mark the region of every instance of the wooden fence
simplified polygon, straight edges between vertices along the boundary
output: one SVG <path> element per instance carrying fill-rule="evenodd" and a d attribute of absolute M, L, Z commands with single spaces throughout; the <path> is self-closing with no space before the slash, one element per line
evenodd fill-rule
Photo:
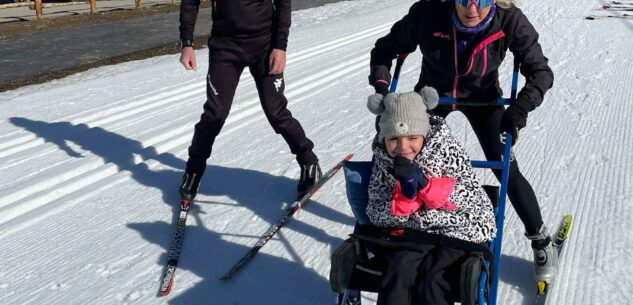
<path fill-rule="evenodd" d="M 72 5 L 89 4 L 91 13 L 95 13 L 97 10 L 96 0 L 88 0 L 76 2 L 49 3 L 42 3 L 42 0 L 35 0 L 33 1 L 24 2 L 20 2 L 5 4 L 0 4 L 0 9 L 13 8 L 20 7 L 24 7 L 28 6 L 30 9 L 35 10 L 35 13 L 38 20 L 44 19 L 43 12 L 43 8 L 55 7 L 62 6 Z M 136 9 L 141 9 L 141 0 L 134 0 Z M 172 4 L 176 4 L 176 0 L 171 0 Z"/>

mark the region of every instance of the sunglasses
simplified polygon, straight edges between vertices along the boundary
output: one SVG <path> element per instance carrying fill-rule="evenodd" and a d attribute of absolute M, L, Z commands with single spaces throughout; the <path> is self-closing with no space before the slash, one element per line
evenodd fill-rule
<path fill-rule="evenodd" d="M 471 3 L 475 3 L 477 5 L 478 9 L 483 9 L 493 4 L 494 0 L 455 0 L 455 3 L 467 8 L 469 7 Z"/>

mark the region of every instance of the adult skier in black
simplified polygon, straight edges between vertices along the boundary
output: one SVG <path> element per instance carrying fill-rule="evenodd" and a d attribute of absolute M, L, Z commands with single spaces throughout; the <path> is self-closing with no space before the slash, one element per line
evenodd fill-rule
<path fill-rule="evenodd" d="M 519 139 L 519 130 L 525 126 L 529 113 L 542 103 L 545 93 L 553 85 L 553 74 L 538 42 L 538 34 L 521 10 L 514 6 L 511 0 L 456 0 L 452 1 L 420 1 L 412 5 L 408 14 L 394 24 L 389 34 L 377 40 L 371 55 L 369 82 L 376 88 L 377 94 L 386 94 L 391 77 L 389 72 L 392 60 L 402 53 L 412 53 L 418 46 L 423 54 L 420 76 L 415 91 L 427 85 L 436 88 L 440 96 L 481 100 L 495 100 L 502 95 L 498 79 L 498 69 L 509 49 L 521 64 L 520 72 L 525 76 L 526 82 L 515 102 L 506 109 L 502 106 L 476 107 L 462 107 L 440 106 L 433 110 L 434 114 L 445 117 L 454 110 L 462 111 L 470 123 L 488 160 L 499 160 L 504 153 L 499 134 L 508 131 L 512 134 L 515 144 Z M 558 257 L 543 221 L 535 193 L 529 183 L 519 171 L 518 164 L 515 158 L 510 164 L 508 195 L 512 204 L 525 227 L 527 238 L 532 241 L 535 263 L 535 276 L 538 281 L 551 281 L 557 272 Z M 494 170 L 496 177 L 501 179 L 501 170 Z"/>
<path fill-rule="evenodd" d="M 300 196 L 311 188 L 322 175 L 317 156 L 313 152 L 314 144 L 306 136 L 302 127 L 287 108 L 287 101 L 284 95 L 284 82 L 283 73 L 286 62 L 286 49 L 291 21 L 291 0 L 257 1 L 238 0 L 212 1 L 212 36 L 208 42 L 209 52 L 209 66 L 206 88 L 207 99 L 200 120 L 195 126 L 193 138 L 189 151 L 189 157 L 179 191 L 183 200 L 193 200 L 196 194 L 216 137 L 219 133 L 228 115 L 240 76 L 244 68 L 248 67 L 254 79 L 262 107 L 266 116 L 276 133 L 281 134 L 289 146 L 301 168 L 301 174 L 297 188 Z M 187 70 L 197 69 L 196 58 L 192 44 L 194 28 L 200 2 L 199 0 L 182 0 L 180 14 L 181 62 Z"/>

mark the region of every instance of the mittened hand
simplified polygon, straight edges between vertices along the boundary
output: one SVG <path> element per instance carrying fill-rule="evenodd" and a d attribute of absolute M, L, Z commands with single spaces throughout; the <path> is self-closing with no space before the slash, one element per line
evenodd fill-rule
<path fill-rule="evenodd" d="M 454 204 L 449 201 L 450 196 L 455 188 L 456 180 L 453 178 L 429 178 L 428 186 L 420 191 L 418 195 L 422 200 L 426 208 L 431 209 L 445 208 L 451 210 L 455 210 L 458 208 Z"/>
<path fill-rule="evenodd" d="M 394 159 L 394 168 L 393 173 L 397 180 L 407 179 L 419 170 L 419 168 L 416 163 L 404 157 L 400 156 L 396 156 Z"/>
<path fill-rule="evenodd" d="M 414 198 L 407 198 L 403 193 L 400 181 L 396 181 L 396 185 L 393 194 L 393 199 L 391 207 L 391 213 L 396 216 L 406 216 L 411 214 L 415 212 L 420 209 L 423 203 L 419 196 L 414 196 Z"/>
<path fill-rule="evenodd" d="M 500 133 L 508 132 L 512 135 L 513 141 L 513 146 L 518 140 L 519 134 L 519 130 L 525 127 L 527 119 L 528 112 L 518 105 L 513 104 L 506 109 L 503 114 L 500 123 Z"/>
<path fill-rule="evenodd" d="M 404 157 L 396 156 L 394 159 L 394 164 L 393 175 L 400 184 L 401 192 L 406 198 L 412 199 L 416 197 L 418 190 L 423 189 L 429 183 L 425 177 L 421 168 L 414 162 Z"/>
<path fill-rule="evenodd" d="M 383 95 L 383 96 L 389 93 L 389 84 L 388 82 L 383 80 L 379 80 L 373 85 L 376 93 Z"/>
<path fill-rule="evenodd" d="M 372 113 L 379 115 L 384 111 L 384 105 L 382 102 L 383 98 L 389 93 L 388 86 L 389 86 L 387 81 L 380 80 L 373 84 L 375 89 L 376 93 L 372 94 L 368 97 L 368 107 Z"/>
<path fill-rule="evenodd" d="M 415 162 L 397 155 L 394 159 L 394 166 L 391 172 L 396 180 L 396 186 L 393 193 L 394 198 L 391 211 L 393 215 L 400 216 L 406 216 L 418 210 L 423 206 L 428 209 L 434 209 L 445 208 L 451 210 L 456 210 L 457 206 L 449 201 L 450 196 L 455 188 L 456 178 L 438 178 L 426 177 L 420 167 Z"/>
<path fill-rule="evenodd" d="M 388 94 L 388 89 L 391 77 L 389 70 L 386 66 L 377 65 L 370 67 L 370 74 L 368 78 L 369 84 L 375 88 L 377 93 L 384 95 Z"/>

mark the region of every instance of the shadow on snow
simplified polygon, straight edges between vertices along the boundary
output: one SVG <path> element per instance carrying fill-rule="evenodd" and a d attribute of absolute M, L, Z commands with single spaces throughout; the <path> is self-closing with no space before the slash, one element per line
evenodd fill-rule
<path fill-rule="evenodd" d="M 281 304 L 320 303 L 333 298 L 326 278 L 306 267 L 285 238 L 283 228 L 276 236 L 290 253 L 295 262 L 262 253 L 235 278 L 227 283 L 216 280 L 251 247 L 224 241 L 223 236 L 230 233 L 215 232 L 198 225 L 188 227 L 178 270 L 189 270 L 202 280 L 170 300 L 170 304 L 211 304 L 217 302 L 236 304 Z M 135 154 L 145 160 L 155 160 L 165 167 L 184 169 L 185 162 L 170 153 L 158 154 L 154 147 L 145 147 L 139 142 L 101 128 L 67 122 L 51 123 L 13 116 L 10 122 L 29 131 L 48 142 L 53 143 L 70 157 L 79 158 L 85 157 L 66 143 L 72 142 L 83 150 L 102 158 L 104 162 L 115 165 L 119 171 L 127 171 L 139 184 L 161 190 L 164 203 L 172 206 L 174 223 L 179 212 L 177 189 L 182 173 L 178 170 L 169 169 L 153 170 L 144 162 L 135 162 Z M 241 206 L 246 207 L 268 223 L 275 223 L 280 216 L 283 203 L 288 203 L 294 194 L 295 180 L 252 170 L 208 165 L 198 196 L 227 196 Z M 504 255 L 501 261 L 500 280 L 520 291 L 524 298 L 523 304 L 529 304 L 533 299 L 535 287 L 532 277 L 532 262 L 521 258 Z M 163 266 L 167 259 L 167 251 L 174 225 L 163 222 L 148 223 L 132 223 L 127 226 L 142 234 L 146 240 L 166 248 L 156 263 Z M 328 244 L 331 251 L 340 244 L 341 239 L 330 236 L 321 229 L 294 219 L 289 223 L 288 228 Z M 353 223 L 353 218 L 316 202 L 312 202 L 304 208 L 317 215 L 341 223 Z M 193 206 L 190 215 L 199 225 L 204 223 L 199 205 L 223 203 L 202 200 Z M 156 277 L 156 292 L 159 287 L 159 273 Z M 258 236 L 249 236 L 254 242 Z M 262 227 L 260 235 L 268 228 Z M 174 290 L 179 290 L 177 281 Z M 241 228 L 233 228 L 236 233 Z M 212 219 L 213 215 L 204 217 Z"/>
<path fill-rule="evenodd" d="M 200 205 L 222 204 L 203 200 L 198 204 L 193 204 L 189 218 L 196 218 L 198 226 L 188 226 L 178 269 L 182 275 L 183 270 L 189 270 L 202 280 L 168 301 L 173 304 L 211 304 L 220 301 L 226 304 L 283 304 L 322 303 L 333 298 L 327 279 L 306 267 L 284 236 L 284 228 L 274 237 L 283 243 L 293 261 L 261 253 L 230 282 L 224 283 L 216 280 L 246 252 L 259 236 L 249 236 L 252 241 L 246 246 L 223 240 L 224 235 L 240 235 L 240 228 L 227 228 L 237 234 L 211 231 L 200 225 L 213 220 L 214 215 L 202 215 Z M 147 240 L 165 249 L 156 262 L 162 267 L 167 261 L 167 252 L 179 210 L 177 189 L 182 175 L 181 169 L 185 167 L 185 162 L 170 153 L 158 153 L 154 147 L 143 147 L 142 143 L 102 128 L 67 122 L 43 122 L 20 117 L 12 117 L 10 122 L 55 145 L 70 157 L 81 158 L 90 153 L 102 159 L 105 163 L 115 165 L 120 172 L 129 172 L 134 180 L 146 187 L 156 188 L 161 191 L 163 203 L 170 205 L 173 210 L 172 223 L 159 222 L 149 223 L 132 223 L 127 226 L 137 231 Z M 199 191 L 199 197 L 210 196 L 226 196 L 237 203 L 236 207 L 246 207 L 269 224 L 277 221 L 281 214 L 282 205 L 293 200 L 296 181 L 285 177 L 280 177 L 252 170 L 209 165 Z M 294 219 L 285 230 L 291 229 L 330 245 L 330 252 L 321 255 L 327 255 L 342 242 L 339 238 L 330 236 L 324 230 Z M 313 201 L 304 208 L 309 212 L 331 220 L 343 223 L 353 223 L 353 218 Z M 146 163 L 149 159 L 161 163 L 158 170 L 150 168 Z M 81 148 L 83 152 L 75 151 L 69 142 Z M 158 291 L 160 274 L 156 274 L 156 291 Z M 263 234 L 268 227 L 263 227 L 256 235 Z M 178 283 L 177 274 L 175 288 L 186 283 Z M 138 155 L 144 162 L 135 162 Z"/>

